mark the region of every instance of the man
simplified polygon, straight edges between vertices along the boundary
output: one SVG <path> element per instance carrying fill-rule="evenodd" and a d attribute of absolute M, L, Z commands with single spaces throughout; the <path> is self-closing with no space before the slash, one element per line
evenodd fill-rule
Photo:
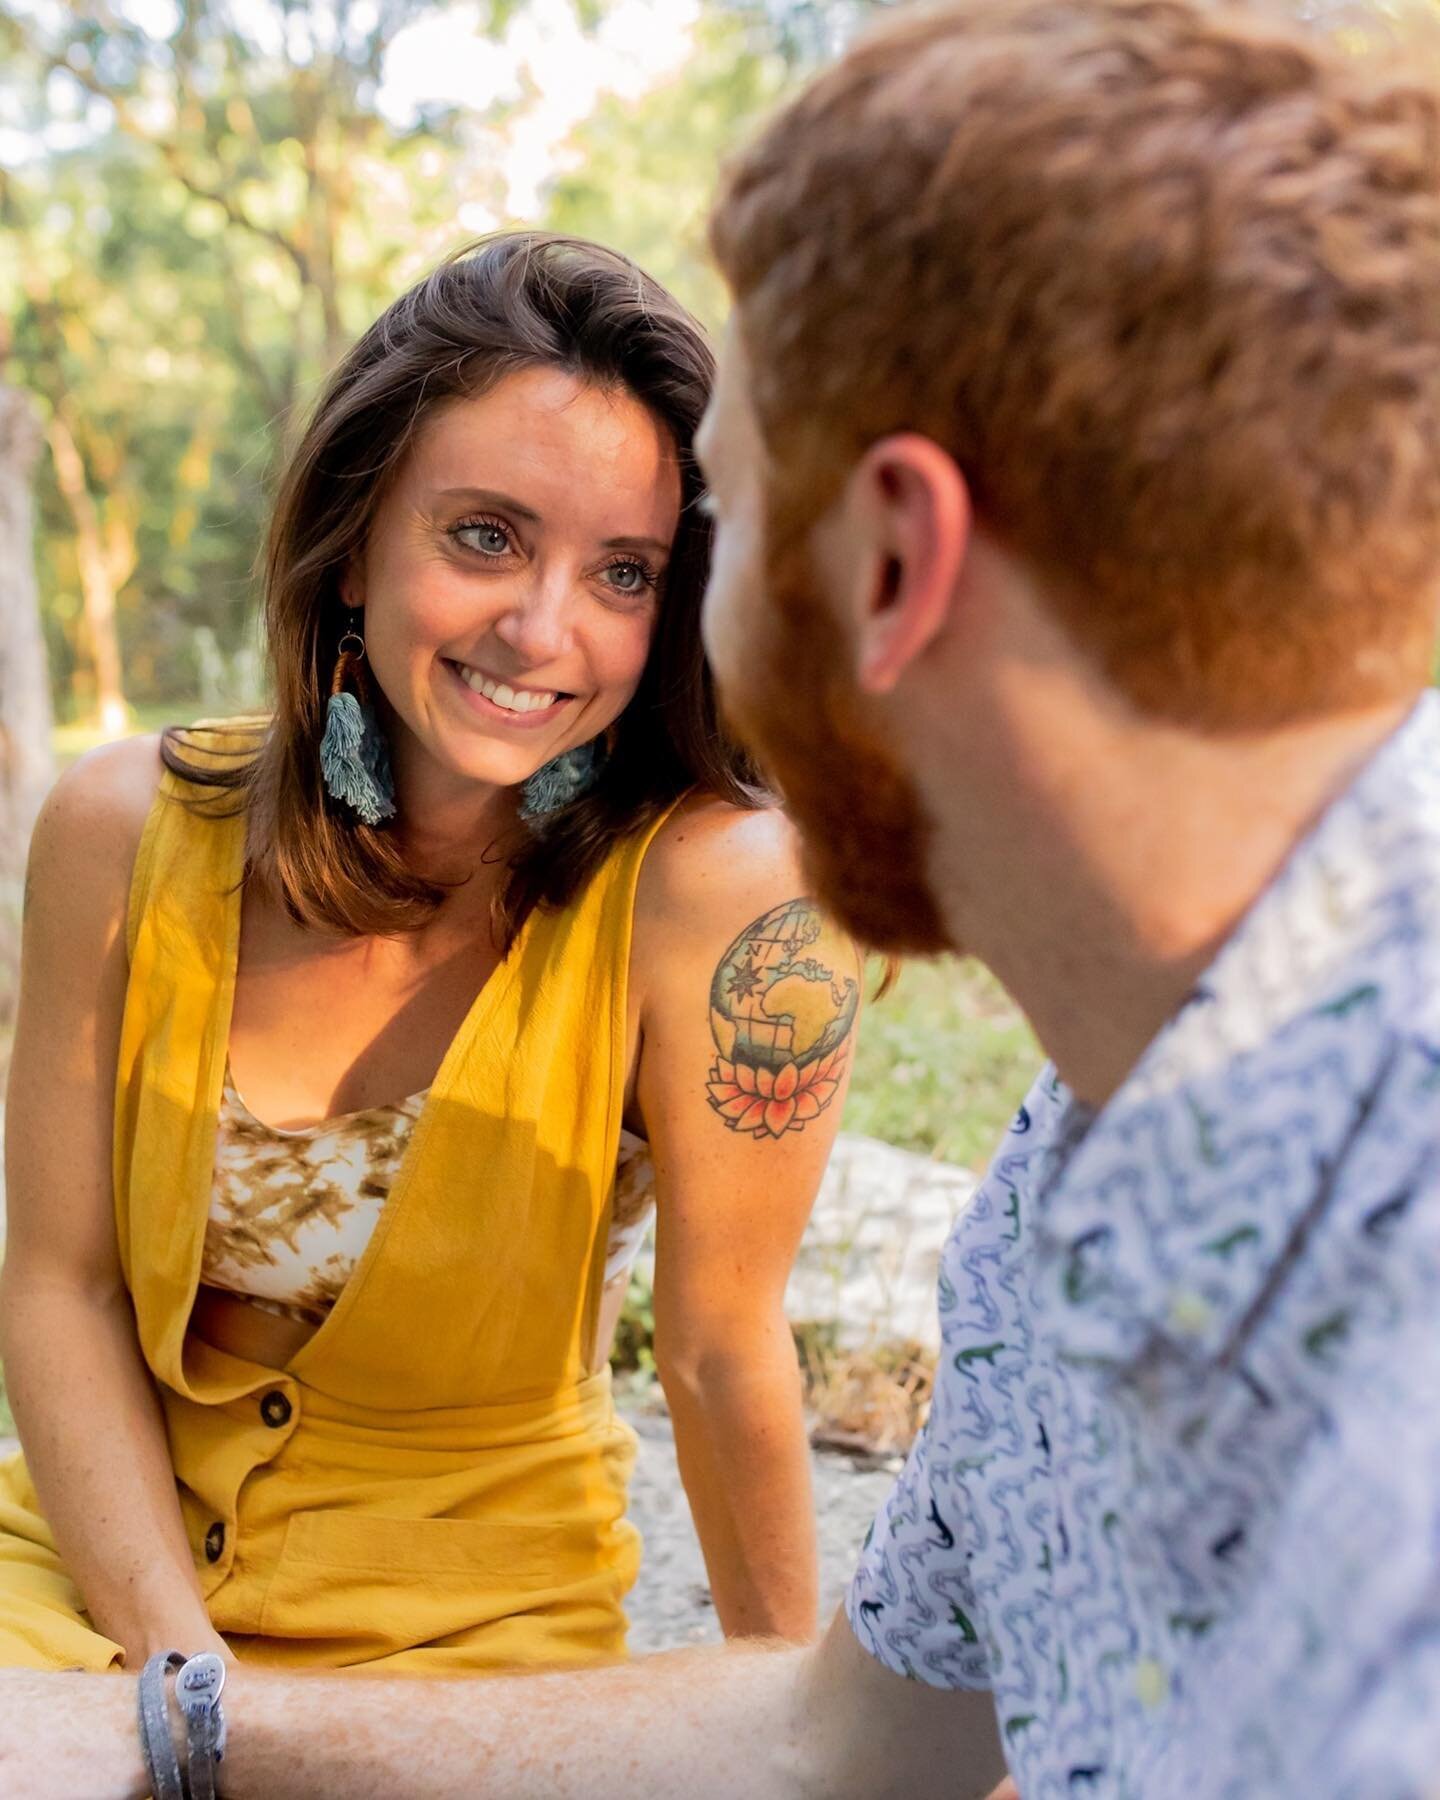
<path fill-rule="evenodd" d="M 1367 69 L 1294 28 L 1191 0 L 967 0 L 897 15 L 787 109 L 733 169 L 713 229 L 737 310 L 703 444 L 719 526 L 707 635 L 731 708 L 769 760 L 803 829 L 823 897 L 876 944 L 978 953 L 1024 1006 L 1052 1058 L 947 1249 L 939 1290 L 946 1337 L 932 1418 L 864 1550 L 849 1605 L 816 1650 L 745 1649 L 657 1658 L 598 1673 L 440 1685 L 231 1676 L 226 1795 L 767 1796 L 977 1795 L 1000 1777 L 995 1731 L 1023 1796 L 1404 1796 L 1429 1788 L 1440 1769 L 1440 1258 L 1440 717 L 1428 697 L 1440 559 L 1440 106 L 1416 81 Z M 128 1679 L 14 1677 L 0 1685 L 0 1788 L 10 1794 L 140 1793 Z"/>

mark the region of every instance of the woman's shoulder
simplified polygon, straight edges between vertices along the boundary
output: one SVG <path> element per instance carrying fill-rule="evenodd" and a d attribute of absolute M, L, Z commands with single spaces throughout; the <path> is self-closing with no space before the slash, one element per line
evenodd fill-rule
<path fill-rule="evenodd" d="M 106 744 L 87 752 L 61 774 L 47 798 L 35 828 L 34 843 L 85 850 L 89 855 L 129 851 L 132 861 L 163 775 L 159 733 L 149 733 Z"/>
<path fill-rule="evenodd" d="M 124 911 L 131 875 L 163 771 L 158 734 L 149 734 L 97 747 L 80 758 L 59 777 L 46 800 L 32 834 L 27 881 L 27 903 L 69 906 L 83 895 L 85 910 L 98 916 Z"/>
<path fill-rule="evenodd" d="M 182 797 L 227 799 L 223 776 L 252 759 L 264 738 L 265 719 L 247 718 L 203 722 L 162 732 L 142 734 L 97 747 L 79 758 L 56 781 L 36 822 L 30 850 L 31 887 L 68 879 L 72 870 L 112 899 L 125 898 L 156 799 L 163 786 Z"/>
<path fill-rule="evenodd" d="M 659 940 L 702 934 L 708 943 L 719 932 L 734 936 L 762 914 L 803 894 L 800 848 L 796 830 L 778 808 L 743 809 L 709 795 L 692 795 L 683 800 L 661 826 L 647 854 L 636 895 L 635 920 L 636 937 Z"/>

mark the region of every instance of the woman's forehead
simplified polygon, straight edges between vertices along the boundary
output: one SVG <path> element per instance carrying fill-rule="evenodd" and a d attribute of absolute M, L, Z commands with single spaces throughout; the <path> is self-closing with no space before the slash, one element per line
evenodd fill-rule
<path fill-rule="evenodd" d="M 675 444 L 667 428 L 637 398 L 622 389 L 597 387 L 559 369 L 532 369 L 511 374 L 482 394 L 446 401 L 422 427 L 409 460 L 408 483 L 439 491 L 475 487 L 500 489 L 537 512 L 546 497 L 571 509 L 594 501 L 608 509 L 622 505 L 633 518 L 613 531 L 626 535 L 672 535 L 679 504 L 679 465 Z"/>

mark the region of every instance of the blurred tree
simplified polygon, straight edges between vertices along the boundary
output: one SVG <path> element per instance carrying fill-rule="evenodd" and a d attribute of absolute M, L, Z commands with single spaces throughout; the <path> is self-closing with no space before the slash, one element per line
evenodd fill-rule
<path fill-rule="evenodd" d="M 727 10 L 748 22 L 761 37 L 768 40 L 795 73 L 805 71 L 838 54 L 870 17 L 896 0 L 722 0 Z"/>
<path fill-rule="evenodd" d="M 573 134 L 562 158 L 567 169 L 550 184 L 546 221 L 552 228 L 588 236 L 625 251 L 680 298 L 713 329 L 722 321 L 726 305 L 722 285 L 710 261 L 705 240 L 705 221 L 719 163 L 757 117 L 775 102 L 789 80 L 789 66 L 773 32 L 757 28 L 757 18 L 740 7 L 716 9 L 703 17 L 696 31 L 694 52 L 678 74 L 633 105 L 608 98 Z"/>
<path fill-rule="evenodd" d="M 33 557 L 32 474 L 41 445 L 41 429 L 28 394 L 4 382 L 5 342 L 0 336 L 0 1094 L 3 1090 L 13 1024 L 23 873 L 30 831 L 53 774 L 50 699 Z"/>
<path fill-rule="evenodd" d="M 211 627 L 205 661 L 252 669 L 249 579 L 262 526 L 267 470 L 325 370 L 406 279 L 457 240 L 456 210 L 468 200 L 495 198 L 500 177 L 484 156 L 486 116 L 434 108 L 399 130 L 375 109 L 385 53 L 396 32 L 428 8 L 411 0 L 314 6 L 259 0 L 239 12 L 214 0 L 181 0 L 169 32 L 154 33 L 108 5 L 40 12 L 0 2 L 0 94 L 11 117 L 67 126 L 75 144 L 0 177 L 0 310 L 14 316 L 17 370 L 41 400 L 50 457 L 41 482 L 42 566 L 57 673 L 71 677 L 86 710 L 112 728 L 123 715 L 122 663 L 140 699 L 197 691 L 200 625 Z M 476 28 L 501 29 L 517 0 L 484 0 Z"/>
<path fill-rule="evenodd" d="M 724 316 L 727 301 L 705 244 L 705 222 L 719 167 L 724 158 L 801 77 L 842 48 L 865 21 L 894 0 L 711 0 L 694 32 L 694 52 L 677 74 L 635 104 L 607 98 L 573 133 L 563 161 L 564 171 L 550 183 L 547 222 L 556 228 L 591 236 L 625 250 L 687 303 L 713 330 Z"/>
<path fill-rule="evenodd" d="M 375 106 L 388 47 L 403 26 L 434 7 L 430 0 L 310 5 L 263 0 L 238 10 L 218 0 L 179 0 L 170 32 L 155 34 L 104 1 L 67 11 L 57 29 L 11 11 L 23 44 L 50 89 L 69 83 L 102 108 L 119 136 L 140 148 L 155 197 L 173 208 L 196 202 L 230 274 L 254 280 L 258 265 L 289 306 L 286 340 L 262 346 L 239 330 L 233 347 L 278 414 L 288 413 L 303 378 L 334 363 L 369 308 L 373 289 L 399 251 L 413 245 L 417 218 L 435 219 L 442 186 L 446 212 L 458 196 L 448 186 L 461 145 L 454 111 L 435 110 L 401 133 L 383 119 Z M 477 28 L 494 32 L 506 24 L 518 0 L 488 0 L 477 12 Z"/>

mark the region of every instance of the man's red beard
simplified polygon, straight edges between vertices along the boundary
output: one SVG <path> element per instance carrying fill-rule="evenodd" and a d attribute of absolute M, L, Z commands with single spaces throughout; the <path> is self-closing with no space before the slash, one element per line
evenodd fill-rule
<path fill-rule="evenodd" d="M 801 834 L 806 872 L 816 900 L 867 947 L 889 953 L 936 954 L 952 947 L 925 872 L 929 830 L 914 782 L 861 719 L 862 705 L 846 670 L 840 637 L 818 596 L 815 572 L 801 532 L 786 535 L 797 548 L 766 553 L 764 613 L 742 674 L 721 695 L 726 717 L 772 779 Z"/>

